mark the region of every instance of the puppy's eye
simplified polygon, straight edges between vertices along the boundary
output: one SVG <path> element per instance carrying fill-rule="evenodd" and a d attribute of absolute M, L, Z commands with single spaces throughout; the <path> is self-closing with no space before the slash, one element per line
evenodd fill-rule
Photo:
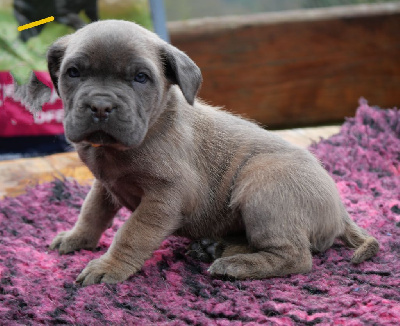
<path fill-rule="evenodd" d="M 72 78 L 80 77 L 80 73 L 78 69 L 73 67 L 71 69 L 70 67 L 67 71 L 68 76 Z"/>
<path fill-rule="evenodd" d="M 144 73 L 139 73 L 135 76 L 134 81 L 135 81 L 143 84 L 147 82 L 148 80 L 148 76 Z"/>

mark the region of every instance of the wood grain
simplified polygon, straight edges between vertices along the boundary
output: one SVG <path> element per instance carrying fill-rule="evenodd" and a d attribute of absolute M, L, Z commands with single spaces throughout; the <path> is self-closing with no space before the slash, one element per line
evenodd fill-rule
<path fill-rule="evenodd" d="M 89 184 L 93 181 L 93 176 L 80 160 L 75 152 L 50 155 L 44 157 L 20 159 L 0 162 L 0 198 L 7 196 L 16 196 L 25 192 L 26 187 L 33 186 L 39 183 L 47 182 L 56 179 L 73 178 L 82 184 Z"/>
<path fill-rule="evenodd" d="M 223 106 L 229 110 L 256 120 L 271 128 L 319 125 L 327 123 L 341 123 L 345 117 L 354 116 L 360 97 L 365 97 L 371 105 L 377 105 L 386 108 L 400 105 L 400 3 L 385 3 L 387 4 L 350 6 L 276 13 L 268 13 L 244 16 L 200 19 L 169 23 L 171 42 L 190 56 L 202 70 L 204 81 L 199 95 L 210 104 Z"/>

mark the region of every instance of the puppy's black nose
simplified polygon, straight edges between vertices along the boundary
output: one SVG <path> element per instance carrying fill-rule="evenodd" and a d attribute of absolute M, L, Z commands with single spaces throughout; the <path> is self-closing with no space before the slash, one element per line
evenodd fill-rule
<path fill-rule="evenodd" d="M 94 100 L 86 106 L 91 110 L 92 114 L 92 117 L 94 122 L 105 121 L 107 121 L 111 112 L 117 108 L 111 102 L 105 99 L 98 99 Z"/>

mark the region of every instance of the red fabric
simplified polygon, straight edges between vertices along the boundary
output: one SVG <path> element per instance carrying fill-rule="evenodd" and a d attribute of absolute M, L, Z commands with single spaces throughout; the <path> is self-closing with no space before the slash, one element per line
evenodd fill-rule
<path fill-rule="evenodd" d="M 33 115 L 19 102 L 14 101 L 12 97 L 14 90 L 12 75 L 6 71 L 0 71 L 0 137 L 33 136 L 60 135 L 64 133 L 62 122 L 63 116 L 63 108 L 61 100 L 58 96 L 54 88 L 48 73 L 41 71 L 35 71 L 37 78 L 52 89 L 50 101 L 43 105 L 43 110 Z"/>

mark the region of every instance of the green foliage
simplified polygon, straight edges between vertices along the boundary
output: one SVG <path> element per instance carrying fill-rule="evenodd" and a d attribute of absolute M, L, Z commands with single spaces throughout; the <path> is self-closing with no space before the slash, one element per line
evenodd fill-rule
<path fill-rule="evenodd" d="M 52 23 L 45 27 L 39 37 L 32 38 L 26 43 L 22 42 L 18 37 L 19 32 L 17 30 L 18 24 L 10 12 L 3 9 L 0 13 L 0 71 L 11 71 L 18 83 L 23 83 L 27 81 L 32 70 L 46 70 L 45 54 L 48 46 L 57 38 L 70 32 L 71 29 L 56 23 Z"/>
<path fill-rule="evenodd" d="M 0 71 L 11 71 L 14 77 L 19 84 L 27 83 L 32 70 L 38 70 L 43 71 L 47 70 L 47 66 L 45 57 L 47 49 L 56 39 L 71 32 L 75 31 L 71 28 L 56 22 L 47 23 L 43 29 L 39 36 L 30 39 L 25 43 L 19 39 L 18 24 L 13 15 L 10 5 L 0 7 Z M 115 4 L 111 3 L 107 5 L 107 0 L 101 0 L 99 4 L 100 6 L 100 19 L 106 19 L 111 18 L 128 20 L 136 22 L 147 28 L 151 28 L 151 18 L 149 9 L 146 0 L 138 0 L 120 1 Z M 83 13 L 81 16 L 86 22 L 88 20 Z"/>
<path fill-rule="evenodd" d="M 134 0 L 114 1 L 110 1 L 104 0 L 99 2 L 100 19 L 120 19 L 125 20 L 132 21 L 139 24 L 148 29 L 152 29 L 152 24 L 150 12 L 147 0 Z"/>

